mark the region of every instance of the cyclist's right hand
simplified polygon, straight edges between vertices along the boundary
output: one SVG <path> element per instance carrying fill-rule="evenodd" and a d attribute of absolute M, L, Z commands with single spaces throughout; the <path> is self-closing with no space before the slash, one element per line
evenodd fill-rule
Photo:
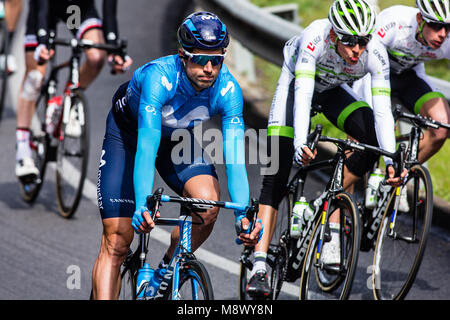
<path fill-rule="evenodd" d="M 151 231 L 155 226 L 155 224 L 152 218 L 151 219 L 151 214 L 150 212 L 146 207 L 142 206 L 135 211 L 132 220 L 132 226 L 137 233 L 147 233 Z M 161 215 L 157 212 L 156 216 L 157 218 Z"/>
<path fill-rule="evenodd" d="M 48 61 L 54 54 L 54 49 L 49 50 L 45 44 L 39 44 L 36 48 L 34 52 L 34 59 L 40 64 L 42 64 Z"/>
<path fill-rule="evenodd" d="M 386 168 L 386 177 L 387 175 L 386 183 L 394 187 L 402 186 L 401 185 L 408 172 L 407 169 L 403 169 L 402 174 L 401 172 L 400 176 L 395 176 L 395 169 L 393 165 L 392 164 L 388 164 Z"/>

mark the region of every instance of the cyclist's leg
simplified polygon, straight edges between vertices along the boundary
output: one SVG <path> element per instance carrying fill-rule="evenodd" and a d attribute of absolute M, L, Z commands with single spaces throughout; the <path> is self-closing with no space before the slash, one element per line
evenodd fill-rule
<path fill-rule="evenodd" d="M 378 146 L 378 143 L 375 130 L 375 124 L 373 112 L 369 105 L 358 97 L 347 85 L 330 90 L 320 97 L 323 112 L 327 119 L 340 129 L 355 139 L 363 143 L 371 145 Z M 354 183 L 367 172 L 371 170 L 372 167 L 377 160 L 377 155 L 365 152 L 354 151 L 346 160 L 344 168 L 344 173 L 343 186 L 346 191 L 351 192 L 353 188 Z M 338 209 L 329 216 L 329 223 L 331 234 L 331 241 L 324 244 L 322 257 L 324 263 L 334 264 L 339 263 L 340 259 L 339 241 L 340 217 Z"/>
<path fill-rule="evenodd" d="M 267 148 L 269 158 L 273 160 L 275 156 L 279 164 L 277 172 L 270 174 L 266 174 L 263 179 L 263 183 L 260 195 L 258 216 L 261 220 L 265 230 L 261 239 L 255 247 L 255 254 L 261 256 L 267 255 L 268 248 L 272 238 L 275 228 L 278 211 L 278 207 L 281 200 L 281 193 L 288 180 L 290 171 L 292 164 L 294 152 L 293 140 L 294 136 L 293 121 L 294 89 L 295 78 L 290 71 L 283 67 L 277 86 L 269 114 Z M 252 271 L 253 275 L 257 269 L 265 266 L 257 263 Z"/>
<path fill-rule="evenodd" d="M 19 20 L 22 8 L 22 0 L 6 0 L 5 3 L 5 10 L 6 16 L 5 16 L 7 24 L 8 30 L 10 33 L 10 38 L 12 38 L 16 28 L 18 21 Z"/>
<path fill-rule="evenodd" d="M 81 20 L 81 24 L 76 35 L 78 39 L 92 40 L 95 43 L 105 44 L 105 41 L 102 28 L 102 22 L 100 19 L 96 9 L 92 1 L 92 5 L 88 4 L 82 7 Z M 86 59 L 80 69 L 80 87 L 86 89 L 96 78 L 101 71 L 107 55 L 105 51 L 96 49 L 86 49 L 85 51 Z"/>
<path fill-rule="evenodd" d="M 131 226 L 131 220 L 135 208 L 134 199 L 133 176 L 136 137 L 120 129 L 117 124 L 111 111 L 108 116 L 105 136 L 98 174 L 98 205 L 102 218 L 103 228 L 102 239 L 99 253 L 94 266 L 92 275 L 93 293 L 94 299 L 117 299 L 120 288 L 120 267 L 127 255 L 129 247 L 133 239 L 134 232 Z"/>
<path fill-rule="evenodd" d="M 92 279 L 93 299 L 98 300 L 113 299 L 117 299 L 119 295 L 121 283 L 120 274 L 120 268 L 128 253 L 128 251 L 134 236 L 134 232 L 131 226 L 131 218 L 110 218 L 102 220 L 103 230 L 99 254 L 95 262 L 92 273 Z"/>
<path fill-rule="evenodd" d="M 31 159 L 31 150 L 29 144 L 31 121 L 35 111 L 35 106 L 36 100 L 39 94 L 46 68 L 46 65 L 38 65 L 33 56 L 34 50 L 37 46 L 36 27 L 36 18 L 31 7 L 29 13 L 27 20 L 27 28 L 25 36 L 25 55 L 26 69 L 18 97 L 16 120 L 17 127 L 16 136 L 17 140 L 16 159 L 16 174 L 18 177 L 30 175 L 38 175 L 38 171 L 34 163 Z M 30 6 L 33 6 L 34 2 L 30 1 Z"/>
<path fill-rule="evenodd" d="M 407 71 L 400 75 L 391 75 L 391 82 L 393 90 L 399 98 L 406 109 L 415 114 L 420 114 L 426 117 L 430 117 L 435 120 L 445 123 L 450 123 L 450 110 L 448 102 L 439 90 L 435 89 L 424 72 L 423 67 L 419 65 L 416 69 Z M 418 158 L 420 163 L 423 163 L 433 156 L 437 152 L 438 152 L 450 135 L 450 131 L 444 128 L 434 129 L 425 130 L 424 136 L 419 145 L 419 153 Z"/>

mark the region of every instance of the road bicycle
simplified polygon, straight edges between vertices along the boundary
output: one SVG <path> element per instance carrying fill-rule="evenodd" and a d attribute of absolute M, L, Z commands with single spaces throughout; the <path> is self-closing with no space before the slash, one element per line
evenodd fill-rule
<path fill-rule="evenodd" d="M 164 195 L 163 188 L 158 188 L 155 193 L 147 198 L 147 205 L 157 226 L 174 226 L 179 228 L 180 239 L 160 286 L 152 296 L 144 296 L 143 299 L 154 300 L 214 300 L 214 295 L 211 280 L 205 267 L 195 256 L 191 251 L 191 232 L 193 223 L 192 214 L 196 215 L 201 219 L 197 212 L 203 212 L 214 207 L 243 211 L 251 223 L 251 230 L 255 226 L 258 209 L 257 201 L 253 198 L 250 207 L 231 202 L 215 201 Z M 119 299 L 135 299 L 140 293 L 137 289 L 137 280 L 138 270 L 143 267 L 147 259 L 151 232 L 139 235 L 139 244 L 134 252 L 130 252 L 123 264 L 121 272 L 122 286 Z M 156 214 L 160 209 L 162 203 L 171 202 L 180 204 L 180 218 L 154 218 Z M 145 290 L 146 285 L 140 286 L 141 290 Z"/>
<path fill-rule="evenodd" d="M 373 295 L 375 299 L 392 299 L 397 300 L 405 298 L 413 284 L 421 263 L 425 249 L 428 235 L 432 221 L 433 207 L 433 192 L 432 181 L 428 169 L 418 162 L 419 143 L 422 135 L 422 129 L 444 127 L 450 130 L 450 125 L 442 123 L 416 115 L 409 114 L 401 111 L 401 106 L 397 105 L 394 109 L 394 120 L 405 119 L 412 124 L 410 133 L 397 137 L 398 142 L 408 142 L 404 164 L 408 173 L 401 187 L 394 188 L 381 182 L 377 191 L 375 208 L 367 209 L 361 200 L 360 208 L 363 217 L 362 250 L 367 251 L 374 249 L 374 253 L 371 278 Z"/>
<path fill-rule="evenodd" d="M 276 227 L 274 241 L 269 246 L 267 262 L 271 269 L 270 285 L 271 291 L 269 298 L 274 299 L 278 297 L 284 281 L 293 282 L 300 277 L 300 299 L 347 299 L 350 293 L 357 264 L 360 244 L 360 214 L 353 196 L 344 191 L 342 186 L 344 161 L 346 157 L 346 152 L 355 150 L 368 151 L 391 156 L 397 160 L 400 150 L 393 154 L 375 147 L 348 140 L 343 140 L 319 135 L 321 131 L 321 125 L 317 125 L 313 133 L 307 138 L 313 143 L 309 145 L 313 148 L 318 141 L 327 141 L 337 144 L 338 150 L 332 159 L 315 162 L 299 168 L 284 190 L 283 199 L 279 208 L 279 219 Z M 330 178 L 322 194 L 311 203 L 314 210 L 312 217 L 303 225 L 302 233 L 299 239 L 292 238 L 289 231 L 294 204 L 303 195 L 307 174 L 325 168 L 331 168 Z M 338 213 L 340 218 L 340 228 L 339 233 L 341 262 L 337 265 L 327 265 L 321 262 L 321 250 L 325 242 L 330 241 L 329 218 L 332 213 Z M 244 300 L 250 298 L 245 291 L 248 279 L 248 271 L 252 269 L 251 254 L 253 250 L 246 248 L 241 255 L 241 270 L 239 282 L 239 297 Z"/>
<path fill-rule="evenodd" d="M 7 88 L 7 84 L 8 78 L 11 74 L 7 68 L 8 64 L 8 57 L 10 52 L 9 33 L 6 22 L 5 17 L 4 0 L 1 0 L 0 3 L 0 121 L 2 120 L 5 102 Z"/>
<path fill-rule="evenodd" d="M 20 188 L 23 199 L 29 203 L 33 203 L 38 195 L 43 183 L 46 169 L 48 162 L 56 162 L 56 195 L 59 213 L 66 218 L 72 217 L 76 210 L 80 201 L 87 168 L 89 152 L 89 124 L 87 100 L 83 92 L 79 87 L 79 75 L 80 61 L 83 50 L 94 48 L 125 57 L 127 44 L 123 39 L 118 45 L 98 44 L 88 40 L 79 40 L 73 39 L 69 40 L 56 38 L 56 33 L 51 31 L 49 41 L 49 48 L 55 48 L 55 46 L 67 46 L 71 48 L 71 56 L 69 60 L 56 66 L 55 57 L 50 60 L 50 70 L 48 78 L 45 80 L 36 103 L 36 122 L 31 129 L 30 145 L 36 166 L 39 170 L 39 177 L 19 179 Z M 56 97 L 59 71 L 69 68 L 69 77 L 62 96 L 62 106 L 60 106 L 60 115 L 53 118 L 52 123 L 54 128 L 53 132 L 48 132 L 45 118 L 53 115 L 48 115 L 50 103 L 54 103 Z"/>

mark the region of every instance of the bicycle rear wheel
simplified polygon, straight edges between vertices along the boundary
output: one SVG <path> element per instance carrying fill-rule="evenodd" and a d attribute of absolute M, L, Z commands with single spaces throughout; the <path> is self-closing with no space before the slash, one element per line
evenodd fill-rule
<path fill-rule="evenodd" d="M 340 247 L 341 261 L 339 265 L 333 266 L 323 264 L 318 257 L 318 253 L 321 248 L 324 241 L 320 237 L 323 220 L 318 220 L 312 235 L 310 243 L 306 252 L 300 283 L 300 299 L 315 300 L 334 299 L 343 300 L 347 299 L 350 293 L 357 265 L 360 242 L 360 221 L 359 212 L 353 199 L 348 193 L 342 193 L 327 202 L 331 213 L 338 209 L 340 214 Z"/>
<path fill-rule="evenodd" d="M 407 188 L 407 204 L 403 203 L 401 208 L 406 212 L 395 211 L 395 196 L 393 191 L 382 220 L 379 231 L 374 253 L 372 279 L 372 286 L 374 298 L 379 299 L 399 300 L 405 297 L 413 284 L 422 260 L 432 219 L 433 205 L 433 195 L 431 178 L 427 169 L 419 164 L 409 170 L 405 188 Z M 393 230 L 391 228 L 391 222 L 394 214 Z"/>
<path fill-rule="evenodd" d="M 64 108 L 63 121 L 61 129 L 60 141 L 57 150 L 57 161 L 56 180 L 58 208 L 61 215 L 66 218 L 72 217 L 78 206 L 81 197 L 87 169 L 89 146 L 87 107 L 86 100 L 82 92 L 76 90 L 71 98 L 71 105 L 68 114 L 66 114 L 67 108 Z"/>
<path fill-rule="evenodd" d="M 177 296 L 179 300 L 214 300 L 212 284 L 206 269 L 200 261 L 194 260 L 189 260 L 184 263 L 179 273 L 179 284 Z"/>

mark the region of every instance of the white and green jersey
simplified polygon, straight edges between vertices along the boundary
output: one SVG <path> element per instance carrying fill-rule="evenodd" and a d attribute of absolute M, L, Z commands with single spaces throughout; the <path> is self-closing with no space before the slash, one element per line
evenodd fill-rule
<path fill-rule="evenodd" d="M 351 66 L 337 53 L 335 45 L 331 40 L 329 34 L 332 27 L 327 18 L 312 22 L 300 35 L 294 37 L 287 42 L 284 48 L 284 62 L 278 86 L 279 88 L 288 87 L 287 83 L 295 77 L 294 110 L 293 120 L 294 134 L 294 146 L 297 151 L 306 143 L 310 118 L 310 111 L 311 103 L 314 92 L 320 93 L 342 85 L 347 90 L 351 90 L 346 84 L 355 81 L 370 73 L 371 80 L 372 101 L 366 101 L 373 107 L 377 137 L 380 147 L 391 152 L 395 152 L 394 122 L 391 111 L 388 57 L 385 48 L 378 40 L 372 39 L 356 64 Z M 281 125 L 277 118 L 284 113 L 285 106 L 272 105 L 269 121 L 269 125 Z M 277 89 L 276 95 L 282 95 L 281 90 Z"/>
<path fill-rule="evenodd" d="M 441 47 L 435 50 L 427 46 L 420 43 L 416 38 L 418 30 L 418 25 L 416 17 L 419 9 L 412 7 L 400 5 L 396 5 L 383 10 L 380 13 L 377 17 L 377 27 L 375 37 L 379 39 L 385 46 L 388 52 L 391 71 L 398 74 L 406 70 L 413 68 L 426 61 L 445 58 L 450 60 L 450 43 L 449 34 Z"/>

